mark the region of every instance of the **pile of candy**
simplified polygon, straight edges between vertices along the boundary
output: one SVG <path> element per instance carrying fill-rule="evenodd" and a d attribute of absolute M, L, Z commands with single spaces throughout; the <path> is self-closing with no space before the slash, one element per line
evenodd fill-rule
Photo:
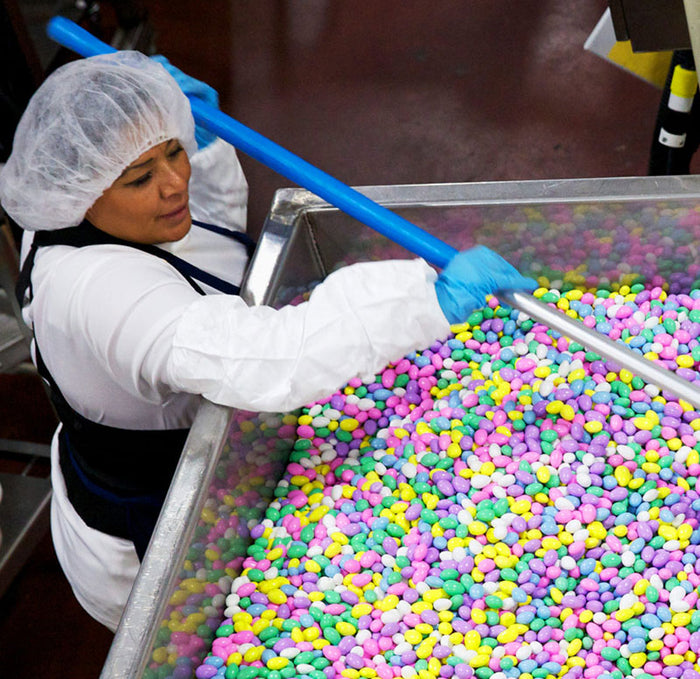
<path fill-rule="evenodd" d="M 461 250 L 479 243 L 496 250 L 525 275 L 541 278 L 543 286 L 565 290 L 567 285 L 592 292 L 599 288 L 615 289 L 621 284 L 642 283 L 649 288 L 660 286 L 672 293 L 687 292 L 697 285 L 700 278 L 700 259 L 697 248 L 700 238 L 700 207 L 688 208 L 688 202 L 625 201 L 621 202 L 562 203 L 517 205 L 513 203 L 457 206 L 438 209 L 417 207 L 406 213 L 410 220 Z M 383 259 L 407 256 L 404 249 L 368 232 L 362 232 L 344 244 L 348 262 L 366 258 Z"/>
<path fill-rule="evenodd" d="M 700 414 L 690 406 L 492 299 L 447 339 L 386 368 L 370 385 L 355 380 L 327 400 L 305 408 L 296 425 L 296 442 L 285 474 L 262 521 L 251 526 L 253 542 L 226 599 L 225 619 L 216 631 L 209 656 L 196 670 L 197 679 L 391 677 L 507 679 L 662 677 L 699 679 L 700 627 L 700 487 Z M 700 385 L 700 290 L 669 296 L 661 289 L 622 285 L 617 292 L 538 289 L 536 296 Z"/>
<path fill-rule="evenodd" d="M 231 423 L 225 448 L 215 470 L 193 539 L 184 558 L 176 589 L 171 593 L 162 623 L 152 644 L 150 661 L 142 679 L 189 679 L 211 647 L 214 634 L 220 625 L 227 595 L 234 577 L 240 573 L 250 539 L 250 527 L 257 525 L 263 518 L 276 489 L 276 480 L 281 477 L 294 442 L 297 418 L 295 414 L 251 413 L 237 410 Z"/>

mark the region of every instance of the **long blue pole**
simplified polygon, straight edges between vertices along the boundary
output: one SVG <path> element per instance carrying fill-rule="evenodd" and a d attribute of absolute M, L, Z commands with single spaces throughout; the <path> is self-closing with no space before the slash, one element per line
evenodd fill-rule
<path fill-rule="evenodd" d="M 295 183 L 309 190 L 346 213 L 439 268 L 444 268 L 458 251 L 456 249 L 314 166 L 270 140 L 196 97 L 190 97 L 191 109 L 196 122 L 248 155 L 264 164 Z M 51 19 L 47 26 L 47 34 L 56 42 L 85 57 L 118 51 L 68 19 L 59 16 Z"/>

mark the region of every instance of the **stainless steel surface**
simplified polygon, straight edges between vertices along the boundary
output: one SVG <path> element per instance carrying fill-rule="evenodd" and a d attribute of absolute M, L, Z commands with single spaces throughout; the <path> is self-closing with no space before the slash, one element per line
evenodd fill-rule
<path fill-rule="evenodd" d="M 34 456 L 46 458 L 50 458 L 51 446 L 48 444 L 42 444 L 29 441 L 25 441 L 8 439 L 0 439 L 0 450 L 7 452 L 30 456 Z"/>
<path fill-rule="evenodd" d="M 19 474 L 9 474 L 1 473 L 0 484 L 2 488 L 2 499 L 0 503 L 0 528 L 2 535 L 0 546 L 0 597 L 3 593 L 49 527 L 49 510 L 51 491 L 49 479 L 31 477 Z"/>
<path fill-rule="evenodd" d="M 129 678 L 141 676 L 149 658 L 154 636 L 163 617 L 168 600 L 199 517 L 198 510 L 203 504 L 210 480 L 224 444 L 226 432 L 231 414 L 229 410 L 204 401 L 199 411 L 190 433 L 154 533 L 102 672 L 101 677 L 120 677 Z"/>
<path fill-rule="evenodd" d="M 700 240 L 695 227 L 681 225 L 684 215 L 692 214 L 700 203 L 700 177 L 627 178 L 360 187 L 362 192 L 460 249 L 482 242 L 492 247 L 528 274 L 545 275 L 558 285 L 571 269 L 587 284 L 610 284 L 631 274 L 626 261 L 632 256 L 626 242 L 616 251 L 615 238 L 666 249 L 655 261 L 644 262 L 646 277 L 666 277 L 679 289 L 688 285 L 689 270 L 698 265 L 692 245 Z M 169 619 L 170 603 L 184 579 L 182 566 L 203 512 L 216 493 L 210 483 L 217 465 L 239 466 L 240 483 L 257 486 L 264 480 L 270 490 L 280 477 L 273 463 L 262 474 L 250 461 L 263 461 L 276 435 L 264 418 L 281 415 L 249 414 L 204 403 L 197 417 L 147 555 L 101 677 L 140 677 L 149 662 L 157 672 L 160 664 L 149 660 L 158 644 L 156 631 Z M 353 261 L 413 256 L 303 189 L 284 189 L 277 192 L 241 293 L 249 303 L 278 306 L 299 300 L 332 270 Z M 239 524 L 242 546 L 247 528 L 259 514 L 252 514 Z M 288 442 L 273 451 L 283 465 Z M 246 439 L 235 432 L 240 422 L 246 424 Z M 251 501 L 261 504 L 266 494 L 260 491 Z"/>
<path fill-rule="evenodd" d="M 635 353 L 623 344 L 611 340 L 603 334 L 589 328 L 527 294 L 514 291 L 509 291 L 503 294 L 504 299 L 515 308 L 525 313 L 565 336 L 575 340 L 587 348 L 649 382 L 700 409 L 700 388 L 681 378 L 671 371 Z"/>

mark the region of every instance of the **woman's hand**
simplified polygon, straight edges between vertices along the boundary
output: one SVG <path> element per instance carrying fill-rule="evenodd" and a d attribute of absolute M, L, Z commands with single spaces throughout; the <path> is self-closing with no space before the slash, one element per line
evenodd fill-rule
<path fill-rule="evenodd" d="M 524 277 L 510 264 L 498 254 L 484 246 L 477 246 L 468 250 L 458 253 L 439 275 L 435 285 L 439 303 L 448 321 L 453 324 L 463 322 L 474 310 L 484 306 L 486 296 L 507 289 L 531 291 L 537 288 L 537 283 L 533 279 Z"/>
<path fill-rule="evenodd" d="M 215 108 L 219 108 L 218 94 L 215 89 L 204 82 L 188 76 L 171 64 L 167 58 L 161 55 L 155 55 L 150 58 L 162 65 L 175 80 L 187 97 L 196 97 Z M 204 148 L 214 141 L 218 137 L 199 125 L 195 125 L 195 139 L 200 150 Z"/>

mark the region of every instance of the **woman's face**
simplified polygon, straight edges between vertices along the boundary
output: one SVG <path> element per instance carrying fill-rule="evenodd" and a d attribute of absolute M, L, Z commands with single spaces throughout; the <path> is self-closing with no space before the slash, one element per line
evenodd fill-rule
<path fill-rule="evenodd" d="M 177 241 L 184 237 L 191 227 L 191 218 L 189 210 L 188 184 L 191 172 L 190 164 L 186 152 L 177 140 L 172 139 L 155 146 L 144 153 L 126 168 L 120 177 L 103 194 L 86 213 L 86 218 L 97 228 L 107 233 L 127 241 L 145 244 L 153 244 Z"/>

